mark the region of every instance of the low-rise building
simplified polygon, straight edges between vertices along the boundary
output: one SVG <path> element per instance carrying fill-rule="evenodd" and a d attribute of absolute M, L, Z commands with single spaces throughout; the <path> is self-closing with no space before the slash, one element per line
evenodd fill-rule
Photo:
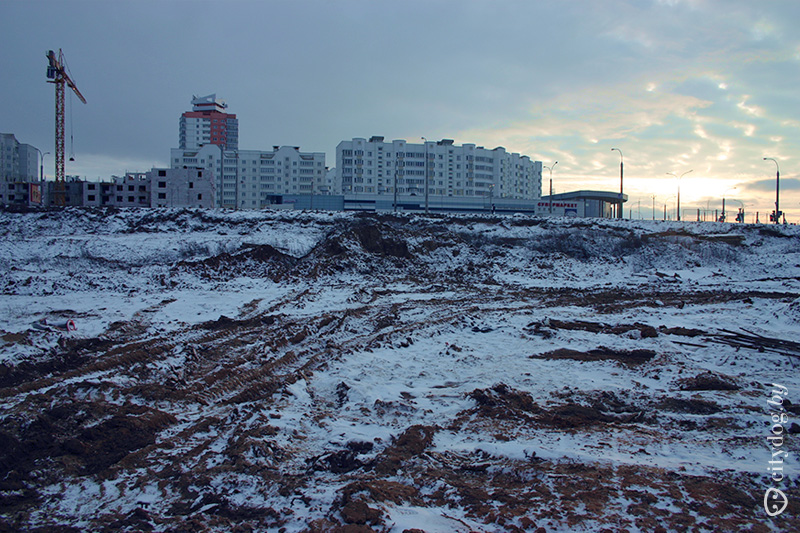
<path fill-rule="evenodd" d="M 210 173 L 202 169 L 164 169 L 154 168 L 147 172 L 128 172 L 123 177 L 113 176 L 110 181 L 95 182 L 83 180 L 75 176 L 68 176 L 64 185 L 65 206 L 146 207 L 189 207 L 210 208 L 215 207 L 215 185 Z M 54 205 L 55 182 L 46 182 L 45 205 Z"/>
<path fill-rule="evenodd" d="M 210 208 L 215 206 L 216 189 L 213 176 L 204 169 L 189 168 L 181 169 L 154 169 L 147 173 L 150 186 L 150 207 L 193 207 Z"/>
<path fill-rule="evenodd" d="M 111 204 L 116 207 L 151 207 L 150 199 L 151 180 L 147 173 L 127 172 L 124 177 L 116 177 L 112 178 L 115 186 Z"/>

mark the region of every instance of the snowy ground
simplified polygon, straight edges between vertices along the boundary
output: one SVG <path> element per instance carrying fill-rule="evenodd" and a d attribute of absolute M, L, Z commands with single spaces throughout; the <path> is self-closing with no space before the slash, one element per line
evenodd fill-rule
<path fill-rule="evenodd" d="M 0 530 L 245 531 L 583 531 L 790 530 L 798 514 L 797 434 L 800 426 L 800 232 L 797 227 L 480 216 L 436 217 L 287 212 L 274 213 L 173 210 L 71 210 L 47 214 L 0 214 Z M 773 486 L 788 496 L 789 507 L 773 518 L 764 509 L 764 493 Z M 768 402 L 777 390 L 785 399 L 776 429 Z M 769 445 L 770 428 L 783 431 L 780 448 Z M 785 479 L 774 483 L 766 469 L 781 466 Z M 78 327 L 71 333 L 57 327 L 69 319 Z"/>

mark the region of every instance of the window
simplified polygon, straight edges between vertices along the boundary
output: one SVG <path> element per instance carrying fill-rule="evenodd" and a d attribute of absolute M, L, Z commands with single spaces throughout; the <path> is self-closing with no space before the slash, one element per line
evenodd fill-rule
<path fill-rule="evenodd" d="M 198 200 L 202 200 L 202 194 L 198 194 L 197 197 Z"/>
<path fill-rule="evenodd" d="M 193 188 L 193 184 L 194 186 L 193 182 L 189 182 L 189 187 L 190 189 Z"/>
<path fill-rule="evenodd" d="M 166 188 L 166 182 L 164 181 L 159 181 L 158 184 L 158 188 Z"/>
<path fill-rule="evenodd" d="M 161 177 L 165 177 L 166 175 L 166 170 L 159 170 L 158 172 L 158 176 Z"/>
<path fill-rule="evenodd" d="M 96 184 L 90 183 L 88 185 L 87 183 L 88 190 L 95 190 L 96 188 Z"/>
<path fill-rule="evenodd" d="M 96 196 L 94 195 L 88 195 L 87 200 L 90 202 L 94 202 L 96 198 Z"/>
<path fill-rule="evenodd" d="M 166 199 L 166 193 L 158 193 L 158 199 Z"/>

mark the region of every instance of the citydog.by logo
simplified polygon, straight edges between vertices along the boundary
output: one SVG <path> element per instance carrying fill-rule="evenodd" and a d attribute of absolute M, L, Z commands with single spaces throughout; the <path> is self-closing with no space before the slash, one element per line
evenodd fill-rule
<path fill-rule="evenodd" d="M 783 403 L 788 394 L 788 388 L 778 384 L 773 384 L 772 396 L 767 402 L 772 424 L 770 434 L 767 439 L 771 447 L 771 457 L 768 469 L 771 473 L 772 483 L 781 483 L 784 479 L 783 469 L 784 459 L 789 453 L 784 448 L 784 436 L 785 430 L 784 426 L 788 421 L 788 416 Z M 782 513 L 788 505 L 788 498 L 782 491 L 774 487 L 769 487 L 764 496 L 764 509 L 771 518 Z"/>
<path fill-rule="evenodd" d="M 769 516 L 776 516 L 782 513 L 788 505 L 788 499 L 784 493 L 780 490 L 772 487 L 766 491 L 764 498 L 764 506 L 766 511 Z"/>

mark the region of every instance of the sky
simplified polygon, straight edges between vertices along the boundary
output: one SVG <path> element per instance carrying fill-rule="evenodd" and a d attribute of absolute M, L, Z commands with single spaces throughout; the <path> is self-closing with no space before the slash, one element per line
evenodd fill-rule
<path fill-rule="evenodd" d="M 296 0 L 292 1 L 4 0 L 0 3 L 0 131 L 45 151 L 45 174 L 54 175 L 54 87 L 46 82 L 47 50 L 63 50 L 72 77 L 88 104 L 68 95 L 66 132 L 67 174 L 94 180 L 169 164 L 169 150 L 178 146 L 179 115 L 191 109 L 191 97 L 216 93 L 239 118 L 239 149 L 269 150 L 274 145 L 300 146 L 302 151 L 326 152 L 328 166 L 336 167 L 335 150 L 339 141 L 376 135 L 413 142 L 445 138 L 525 154 L 551 168 L 555 193 L 585 189 L 619 191 L 620 159 L 624 164 L 624 192 L 630 197 L 625 209 L 635 218 L 674 217 L 679 189 L 683 219 L 695 220 L 699 208 L 711 219 L 725 197 L 729 216 L 743 206 L 749 223 L 758 212 L 761 223 L 776 206 L 776 172 L 780 169 L 780 206 L 790 222 L 800 222 L 800 31 L 800 0 L 499 0 Z M 543 195 L 549 191 L 550 168 L 543 172 Z"/>

